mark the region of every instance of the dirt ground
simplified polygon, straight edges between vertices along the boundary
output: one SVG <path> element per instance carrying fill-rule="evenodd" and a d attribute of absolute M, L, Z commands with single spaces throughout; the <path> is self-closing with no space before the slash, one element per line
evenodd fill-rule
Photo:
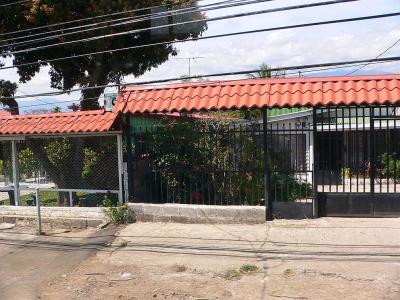
<path fill-rule="evenodd" d="M 47 285 L 52 280 L 56 279 L 71 271 L 91 255 L 96 253 L 102 249 L 107 248 L 113 240 L 117 228 L 111 228 L 98 233 L 93 229 L 81 231 L 65 232 L 65 230 L 60 230 L 46 231 L 47 235 L 38 237 L 33 229 L 25 227 L 19 228 L 14 228 L 4 223 L 0 225 L 0 300 L 21 300 L 40 299 L 40 289 Z"/>
<path fill-rule="evenodd" d="M 71 272 L 58 276 L 40 289 L 41 299 L 232 299 L 400 299 L 400 219 L 356 219 L 324 218 L 316 220 L 288 221 L 280 220 L 264 225 L 204 225 L 161 223 L 139 223 L 130 225 L 120 231 L 112 246 L 101 250 L 81 263 Z"/>

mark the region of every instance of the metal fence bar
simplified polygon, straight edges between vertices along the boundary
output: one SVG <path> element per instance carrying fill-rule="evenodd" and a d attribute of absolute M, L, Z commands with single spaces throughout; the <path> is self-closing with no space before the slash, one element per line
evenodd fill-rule
<path fill-rule="evenodd" d="M 41 216 L 41 209 L 40 194 L 40 190 L 38 189 L 36 189 L 36 198 L 37 216 L 37 233 L 38 235 L 42 235 L 42 231 Z"/>
<path fill-rule="evenodd" d="M 40 188 L 40 191 L 45 192 L 68 192 L 66 193 L 73 192 L 78 192 L 95 194 L 97 193 L 101 194 L 105 194 L 109 193 L 114 194 L 119 194 L 120 192 L 120 190 L 106 190 L 86 189 L 68 189 L 48 188 Z M 36 188 L 30 188 L 20 187 L 20 190 L 27 191 L 36 191 Z M 4 191 L 8 191 L 10 189 L 4 189 Z M 3 189 L 0 189 L 0 191 L 3 191 Z"/>
<path fill-rule="evenodd" d="M 266 220 L 271 220 L 272 218 L 272 202 L 270 198 L 270 167 L 268 161 L 268 156 L 269 158 L 268 151 L 268 130 L 267 126 L 268 118 L 267 114 L 268 110 L 263 108 L 262 112 L 263 124 L 263 146 L 264 154 L 263 158 L 264 184 L 264 199 L 266 210 Z"/>
<path fill-rule="evenodd" d="M 19 183 L 19 169 L 18 158 L 17 147 L 17 143 L 16 139 L 11 141 L 12 147 L 12 157 L 13 177 L 13 181 L 14 197 L 15 203 L 18 207 L 21 203 L 20 202 Z"/>
<path fill-rule="evenodd" d="M 124 199 L 123 201 L 123 143 L 122 134 L 118 134 L 120 135 L 117 135 L 117 141 L 118 161 L 118 171 L 119 191 L 119 202 L 122 203 L 123 203 Z"/>
<path fill-rule="evenodd" d="M 313 143 L 312 150 L 312 161 L 311 159 L 312 167 L 312 171 L 313 193 L 313 217 L 316 218 L 318 217 L 318 181 L 317 172 L 318 166 L 316 161 L 317 157 L 316 149 L 317 145 L 317 108 L 313 107 L 312 120 L 312 139 Z"/>

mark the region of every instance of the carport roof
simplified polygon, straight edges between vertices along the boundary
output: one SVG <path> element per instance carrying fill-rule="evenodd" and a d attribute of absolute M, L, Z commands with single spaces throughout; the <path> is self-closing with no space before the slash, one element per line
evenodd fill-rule
<path fill-rule="evenodd" d="M 26 115 L 0 116 L 0 135 L 23 135 L 46 134 L 58 134 L 63 133 L 67 134 L 76 133 L 103 133 L 113 131 L 115 130 L 117 114 L 112 112 L 106 112 L 102 110 L 95 110 L 93 111 L 86 111 L 66 113 L 52 113 L 36 115 Z"/>
<path fill-rule="evenodd" d="M 371 75 L 366 76 L 319 77 L 295 78 L 255 79 L 224 81 L 214 81 L 195 83 L 172 84 L 157 87 L 135 86 L 126 86 L 118 96 L 115 111 L 120 111 L 124 113 L 147 113 L 181 111 L 219 110 L 250 108 L 281 108 L 337 105 L 365 105 L 396 104 L 400 103 L 400 75 Z"/>

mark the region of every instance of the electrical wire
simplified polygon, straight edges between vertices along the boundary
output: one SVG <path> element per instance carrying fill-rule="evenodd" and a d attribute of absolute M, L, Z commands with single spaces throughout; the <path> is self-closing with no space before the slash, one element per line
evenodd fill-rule
<path fill-rule="evenodd" d="M 152 6 L 141 8 L 134 9 L 125 11 L 117 12 L 90 17 L 78 19 L 67 21 L 50 24 L 41 26 L 13 31 L 2 33 L 0 33 L 0 36 L 6 35 L 10 35 L 18 33 L 27 32 L 31 32 L 36 30 L 45 29 L 51 27 L 60 26 L 64 25 L 77 23 L 80 22 L 89 21 L 102 18 L 111 17 L 119 15 L 148 10 L 152 9 L 163 8 L 173 6 L 173 4 L 164 4 L 162 5 Z M 196 0 L 197 4 L 199 2 L 207 1 L 205 0 Z M 31 0 L 27 0 L 26 2 L 30 1 Z"/>
<path fill-rule="evenodd" d="M 400 60 L 400 56 L 393 56 L 395 57 L 378 58 L 346 61 L 303 65 L 291 66 L 284 67 L 270 68 L 270 72 L 279 71 L 298 70 L 337 66 L 358 64 L 374 62 L 392 62 Z M 46 92 L 37 94 L 23 95 L 25 96 L 4 97 L 0 98 L 1 99 L 16 99 L 36 97 L 43 96 L 50 96 L 66 94 L 73 92 L 88 90 L 103 89 L 109 87 L 118 87 L 121 85 L 115 84 L 109 84 L 107 85 L 101 85 L 93 87 L 88 87 L 78 88 L 56 92 Z M 208 74 L 188 76 L 184 78 L 188 80 L 193 79 L 197 79 L 207 77 L 218 77 L 223 76 L 244 75 L 252 73 L 256 73 L 260 71 L 258 68 L 254 70 L 250 70 L 238 71 L 227 72 Z M 177 78 L 171 78 L 156 80 L 133 82 L 124 84 L 124 86 L 129 85 L 145 85 L 159 83 L 164 83 L 178 81 L 182 80 L 181 76 Z"/>
<path fill-rule="evenodd" d="M 172 15 L 175 16 L 197 12 L 204 12 L 221 9 L 253 4 L 258 3 L 274 1 L 275 0 L 226 0 L 221 2 L 210 4 L 203 6 L 196 6 L 188 8 L 185 8 L 152 14 L 149 14 L 141 16 L 127 17 L 114 20 L 110 20 L 91 24 L 47 32 L 45 32 L 3 40 L 0 42 L 6 42 L 14 40 L 24 39 L 42 35 L 46 35 L 46 37 L 32 39 L 0 46 L 0 48 L 14 47 L 19 46 L 24 46 L 32 44 L 55 39 L 71 35 L 109 28 L 131 24 L 138 23 L 149 20 L 153 20 L 167 17 Z M 113 23 L 118 21 L 125 21 L 119 23 L 102 26 L 98 25 Z M 68 32 L 64 33 L 66 30 L 80 29 L 78 31 Z M 53 35 L 48 35 L 54 32 L 61 32 L 61 34 Z M 82 27 L 96 27 L 92 28 L 82 30 Z"/>
<path fill-rule="evenodd" d="M 100 54 L 109 54 L 117 52 L 150 47 L 157 46 L 181 43 L 218 38 L 228 37 L 274 31 L 292 29 L 309 27 L 342 23 L 351 22 L 370 20 L 375 19 L 392 17 L 396 16 L 400 16 L 400 12 L 395 12 L 397 13 L 384 14 L 361 17 L 343 19 L 339 19 L 326 21 L 299 24 L 284 26 L 268 28 L 253 30 L 229 33 L 223 34 L 213 35 L 191 39 L 185 40 L 179 40 L 146 44 L 108 50 L 92 52 L 90 53 L 74 55 L 65 57 L 57 58 L 46 60 L 40 60 L 36 62 L 17 64 L 16 65 L 0 67 L 0 71 L 1 70 L 9 69 L 41 64 L 45 63 L 49 63 L 92 56 Z"/>
<path fill-rule="evenodd" d="M 400 42 L 400 38 L 399 38 L 391 45 L 382 52 L 375 57 L 375 58 L 379 58 L 385 54 L 394 47 Z M 362 69 L 371 64 L 369 63 L 362 65 L 361 67 L 357 68 L 346 74 L 346 76 L 350 75 L 357 72 Z"/>
<path fill-rule="evenodd" d="M 30 0 L 20 0 L 22 1 L 18 1 L 4 4 L 0 4 L 0 7 L 4 7 L 9 6 L 20 4 L 28 2 L 30 2 Z"/>
<path fill-rule="evenodd" d="M 342 3 L 360 1 L 358 0 L 333 0 L 329 1 L 313 3 L 284 7 L 263 10 L 259 10 L 251 12 L 240 13 L 216 17 L 205 20 L 194 20 L 163 25 L 150 27 L 148 28 L 130 30 L 123 32 L 108 34 L 87 38 L 76 40 L 69 41 L 53 44 L 30 48 L 22 50 L 3 53 L 3 55 L 13 55 L 21 53 L 26 53 L 65 45 L 69 45 L 78 43 L 83 42 L 89 42 L 112 37 L 116 37 L 148 31 L 154 29 L 160 29 L 172 27 L 181 25 L 185 25 L 197 23 L 206 21 L 207 22 L 217 21 L 236 18 L 251 16 L 270 13 L 277 12 L 292 10 L 315 7 L 331 5 Z"/>
<path fill-rule="evenodd" d="M 301 72 L 302 74 L 309 73 L 314 73 L 324 71 L 342 69 L 346 69 L 352 67 L 356 67 L 364 64 L 350 64 L 348 65 L 338 66 L 322 68 L 318 68 L 302 71 Z M 45 104 L 37 104 L 21 106 L 18 106 L 18 108 L 24 108 L 40 106 L 48 105 L 55 106 L 65 103 L 70 103 L 79 102 L 84 99 L 80 99 L 52 102 L 48 102 Z M 385 61 L 381 62 L 377 61 L 379 62 L 374 62 L 370 64 L 383 64 L 397 62 L 395 61 Z M 286 77 L 288 75 L 296 75 L 300 72 L 297 71 L 293 71 L 295 72 L 289 72 L 285 73 Z M 94 97 L 90 98 L 86 98 L 83 100 L 94 100 L 98 99 L 97 97 Z M 206 77 L 206 74 L 202 76 Z M 12 108 L 17 108 L 15 107 L 9 107 Z M 146 85 L 147 87 L 150 85 Z M 342 75 L 345 76 L 347 75 Z"/>

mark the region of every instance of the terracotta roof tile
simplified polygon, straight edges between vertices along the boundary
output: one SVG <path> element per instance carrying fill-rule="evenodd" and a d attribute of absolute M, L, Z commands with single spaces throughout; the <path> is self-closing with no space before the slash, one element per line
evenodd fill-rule
<path fill-rule="evenodd" d="M 261 108 L 338 105 L 358 105 L 391 104 L 400 103 L 400 75 L 373 75 L 369 76 L 318 77 L 298 78 L 256 79 L 225 81 L 214 81 L 198 83 L 188 83 L 167 85 L 155 88 L 140 86 L 127 86 L 117 98 L 116 111 L 135 113 L 212 110 L 221 109 L 246 108 Z"/>
<path fill-rule="evenodd" d="M 84 133 L 107 132 L 115 129 L 117 114 L 110 112 L 105 112 L 102 110 L 97 110 L 93 111 L 88 111 L 65 113 L 54 113 L 35 115 L 26 115 L 0 116 L 0 135 L 20 135 L 43 134 L 74 133 Z"/>

